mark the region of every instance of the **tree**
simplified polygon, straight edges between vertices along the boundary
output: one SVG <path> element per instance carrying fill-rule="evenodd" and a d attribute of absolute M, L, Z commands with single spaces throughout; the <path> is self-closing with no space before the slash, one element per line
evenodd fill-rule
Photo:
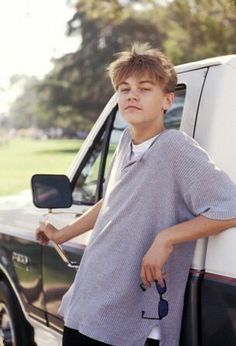
<path fill-rule="evenodd" d="M 172 57 L 173 61 L 177 64 L 206 58 L 216 56 L 235 53 L 236 33 L 236 6 L 231 2 L 227 0 L 176 0 L 168 5 L 168 13 L 169 23 L 168 36 L 164 44 L 165 52 Z"/>
<path fill-rule="evenodd" d="M 16 128 L 25 128 L 35 126 L 38 120 L 37 111 L 36 113 L 37 105 L 37 86 L 39 82 L 36 77 L 28 77 L 24 75 L 14 75 L 11 79 L 11 88 L 18 89 L 19 95 L 15 101 L 11 106 L 9 112 L 10 124 Z"/>
<path fill-rule="evenodd" d="M 123 50 L 130 46 L 133 41 L 149 42 L 153 45 L 162 47 L 163 37 L 157 25 L 146 21 L 140 12 L 133 10 L 134 1 L 130 1 L 130 6 L 121 5 L 117 0 L 108 1 L 82 0 L 76 5 L 76 12 L 73 17 L 68 23 L 68 35 L 81 35 L 81 47 L 77 52 L 66 55 L 59 59 L 55 60 L 55 67 L 42 83 L 40 90 L 48 96 L 47 108 L 51 110 L 60 108 L 62 112 L 54 114 L 55 118 L 68 119 L 68 109 L 70 112 L 70 118 L 73 123 L 78 116 L 85 117 L 92 125 L 103 108 L 106 102 L 111 96 L 113 91 L 105 73 L 106 68 L 113 58 L 113 54 L 118 51 Z"/>
<path fill-rule="evenodd" d="M 170 56 L 175 64 L 202 59 L 214 56 L 235 53 L 236 29 L 236 0 L 172 0 L 167 1 L 155 0 L 99 0 L 80 0 L 76 5 L 74 14 L 67 24 L 67 34 L 78 36 L 79 50 L 54 60 L 54 68 L 41 82 L 32 80 L 25 89 L 25 94 L 18 100 L 13 108 L 17 114 L 21 114 L 23 123 L 27 118 L 30 125 L 33 121 L 42 128 L 50 126 L 58 126 L 69 129 L 77 128 L 89 130 L 113 92 L 111 85 L 105 73 L 106 68 L 113 59 L 114 53 L 129 48 L 134 41 L 148 42 L 154 47 L 158 47 Z"/>

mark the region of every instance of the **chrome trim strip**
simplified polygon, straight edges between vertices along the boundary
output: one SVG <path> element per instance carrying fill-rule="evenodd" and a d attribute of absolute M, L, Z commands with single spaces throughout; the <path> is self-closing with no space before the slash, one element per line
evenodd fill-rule
<path fill-rule="evenodd" d="M 53 328 L 54 331 L 60 333 L 58 334 L 62 335 L 63 330 L 57 325 L 50 321 L 49 324 L 50 322 L 50 327 Z"/>
<path fill-rule="evenodd" d="M 236 284 L 236 278 L 234 277 L 227 276 L 220 274 L 208 272 L 205 272 L 204 279 L 205 280 L 207 280 L 212 281 L 224 284 L 230 284 L 235 286 Z"/>
<path fill-rule="evenodd" d="M 46 325 L 45 323 L 46 323 L 45 319 L 39 316 L 34 314 L 34 313 L 31 312 L 30 311 L 28 316 L 31 321 L 32 321 L 33 318 L 33 320 L 38 322 L 41 323 L 41 322 Z"/>

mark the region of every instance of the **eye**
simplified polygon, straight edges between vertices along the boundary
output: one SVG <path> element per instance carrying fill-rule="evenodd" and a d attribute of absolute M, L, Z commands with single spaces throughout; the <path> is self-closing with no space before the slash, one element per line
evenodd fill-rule
<path fill-rule="evenodd" d="M 152 89 L 145 87 L 147 88 L 144 87 L 139 89 L 142 91 L 150 91 Z"/>
<path fill-rule="evenodd" d="M 123 88 L 119 90 L 121 91 L 119 92 L 124 93 L 129 92 L 131 90 L 128 88 Z"/>

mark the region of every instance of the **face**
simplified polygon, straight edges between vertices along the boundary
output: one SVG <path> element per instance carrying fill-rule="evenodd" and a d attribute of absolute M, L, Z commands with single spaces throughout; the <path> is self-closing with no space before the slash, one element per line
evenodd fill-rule
<path fill-rule="evenodd" d="M 171 105 L 173 101 L 174 95 L 173 93 L 164 93 L 158 83 L 147 74 L 140 77 L 136 76 L 130 76 L 119 85 L 118 90 L 118 94 L 119 102 L 118 100 L 119 109 L 124 119 L 131 125 L 135 127 L 160 126 L 161 122 L 163 125 L 163 118 L 164 110 L 167 110 Z"/>

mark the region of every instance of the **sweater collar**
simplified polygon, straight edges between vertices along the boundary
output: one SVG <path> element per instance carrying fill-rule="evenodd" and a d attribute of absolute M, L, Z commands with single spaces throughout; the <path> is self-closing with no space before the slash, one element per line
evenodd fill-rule
<path fill-rule="evenodd" d="M 156 143 L 163 133 L 164 133 L 170 130 L 168 129 L 166 129 L 160 132 L 153 141 L 147 150 L 141 155 L 137 158 L 131 158 L 132 152 L 132 139 L 131 135 L 130 130 L 131 129 L 127 128 L 127 141 L 126 148 L 127 148 L 125 156 L 124 168 L 125 168 L 135 163 L 135 162 L 139 162 L 143 160 L 144 156 L 148 153 L 151 147 Z"/>

